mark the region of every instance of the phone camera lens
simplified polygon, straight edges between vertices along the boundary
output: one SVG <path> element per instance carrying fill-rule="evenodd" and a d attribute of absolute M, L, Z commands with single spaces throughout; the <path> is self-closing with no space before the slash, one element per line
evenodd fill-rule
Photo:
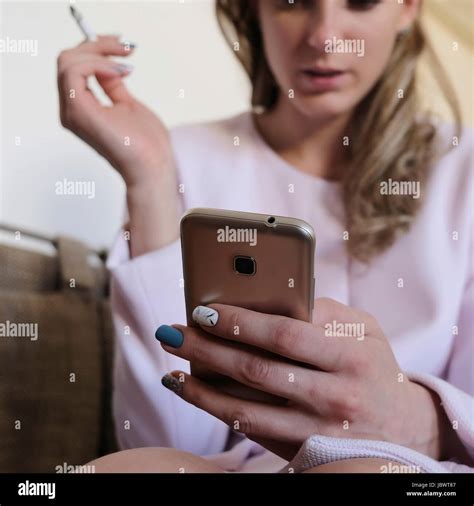
<path fill-rule="evenodd" d="M 256 263 L 254 258 L 246 256 L 236 256 L 234 259 L 234 270 L 240 274 L 251 275 L 255 274 L 256 268 Z"/>
<path fill-rule="evenodd" d="M 275 217 L 271 216 L 267 219 L 267 221 L 270 225 L 271 224 L 275 223 L 276 219 L 275 221 Z"/>

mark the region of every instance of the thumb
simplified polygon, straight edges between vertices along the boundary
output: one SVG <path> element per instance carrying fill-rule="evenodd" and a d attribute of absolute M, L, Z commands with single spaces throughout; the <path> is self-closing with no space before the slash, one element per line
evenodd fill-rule
<path fill-rule="evenodd" d="M 123 82 L 123 78 L 129 75 L 133 71 L 133 66 L 128 64 L 117 64 L 116 67 L 121 72 L 116 75 L 96 74 L 96 78 L 100 86 L 101 86 L 105 93 L 111 100 L 114 104 L 119 103 L 125 103 L 133 101 L 134 99 Z"/>

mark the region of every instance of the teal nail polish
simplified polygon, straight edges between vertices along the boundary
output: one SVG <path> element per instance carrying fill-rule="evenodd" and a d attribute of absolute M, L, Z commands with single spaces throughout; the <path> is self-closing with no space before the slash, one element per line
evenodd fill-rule
<path fill-rule="evenodd" d="M 155 333 L 155 338 L 164 344 L 171 346 L 175 348 L 179 348 L 183 344 L 184 338 L 183 334 L 177 329 L 168 325 L 162 325 L 158 327 Z"/>

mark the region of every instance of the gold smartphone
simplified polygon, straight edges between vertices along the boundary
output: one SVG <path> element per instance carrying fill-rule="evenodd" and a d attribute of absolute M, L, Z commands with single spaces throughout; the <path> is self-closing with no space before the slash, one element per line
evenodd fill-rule
<path fill-rule="evenodd" d="M 233 305 L 265 313 L 282 315 L 305 321 L 311 322 L 314 299 L 314 270 L 315 235 L 311 225 L 301 219 L 271 215 L 204 208 L 195 208 L 187 211 L 181 219 L 180 228 L 187 324 L 191 326 L 197 326 L 191 317 L 195 306 L 216 303 Z M 224 390 L 243 398 L 273 402 L 276 398 L 236 384 L 233 380 L 205 369 L 201 364 L 191 362 L 191 374 L 219 386 Z"/>

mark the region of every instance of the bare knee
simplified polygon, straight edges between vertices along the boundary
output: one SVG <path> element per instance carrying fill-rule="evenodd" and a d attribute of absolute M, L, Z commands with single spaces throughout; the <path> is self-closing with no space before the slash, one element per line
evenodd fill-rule
<path fill-rule="evenodd" d="M 221 468 L 203 458 L 190 453 L 177 450 L 170 448 L 152 448 L 150 447 L 125 450 L 104 456 L 88 463 L 87 466 L 93 466 L 94 472 L 99 473 L 199 473 L 220 473 L 224 472 Z"/>
<path fill-rule="evenodd" d="M 399 468 L 400 464 L 381 458 L 355 458 L 353 459 L 348 459 L 336 461 L 321 465 L 304 471 L 304 473 L 382 473 L 386 467 L 391 468 L 395 466 Z"/>

